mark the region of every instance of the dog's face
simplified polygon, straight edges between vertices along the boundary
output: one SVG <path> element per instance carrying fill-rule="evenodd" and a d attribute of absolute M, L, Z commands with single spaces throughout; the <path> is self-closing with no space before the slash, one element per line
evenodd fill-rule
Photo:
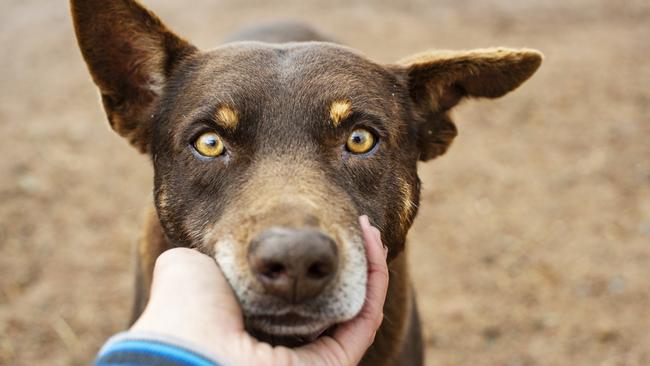
<path fill-rule="evenodd" d="M 464 97 L 498 97 L 517 87 L 537 69 L 542 58 L 534 51 L 493 50 L 427 53 L 395 65 L 381 66 L 345 47 L 327 43 L 294 43 L 282 45 L 251 42 L 232 43 L 203 53 L 167 30 L 155 17 L 133 2 L 73 1 L 73 14 L 80 46 L 100 91 L 111 126 L 140 150 L 151 155 L 155 170 L 154 195 L 160 221 L 170 241 L 178 245 L 194 247 L 215 257 L 239 298 L 250 330 L 265 339 L 311 339 L 333 324 L 352 318 L 364 304 L 366 281 L 366 260 L 357 218 L 364 213 L 381 232 L 391 259 L 400 253 L 418 206 L 419 183 L 416 170 L 417 160 L 428 160 L 445 152 L 457 131 L 447 112 Z"/>
<path fill-rule="evenodd" d="M 166 92 L 156 109 L 150 144 L 155 170 L 155 199 L 160 219 L 167 234 L 174 242 L 199 248 L 214 255 L 236 292 L 252 328 L 276 335 L 312 335 L 337 322 L 351 318 L 359 311 L 364 301 L 366 278 L 365 256 L 357 216 L 367 214 L 389 235 L 384 240 L 394 251 L 399 249 L 416 210 L 417 188 L 416 164 L 419 154 L 416 144 L 416 132 L 409 123 L 408 97 L 399 76 L 342 47 L 324 43 L 289 44 L 284 46 L 245 42 L 232 44 L 188 57 L 169 78 L 175 92 Z M 309 248 L 297 258 L 288 258 L 302 247 Z M 309 251 L 319 254 L 311 259 Z"/>

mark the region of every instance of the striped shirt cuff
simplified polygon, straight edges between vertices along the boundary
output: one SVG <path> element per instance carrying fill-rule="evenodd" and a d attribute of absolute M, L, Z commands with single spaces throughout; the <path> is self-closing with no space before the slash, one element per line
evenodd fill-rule
<path fill-rule="evenodd" d="M 112 337 L 102 348 L 98 354 L 94 366 L 149 366 L 153 365 L 160 366 L 220 366 L 216 361 L 194 347 L 178 339 L 152 334 L 137 332 L 125 332 Z"/>

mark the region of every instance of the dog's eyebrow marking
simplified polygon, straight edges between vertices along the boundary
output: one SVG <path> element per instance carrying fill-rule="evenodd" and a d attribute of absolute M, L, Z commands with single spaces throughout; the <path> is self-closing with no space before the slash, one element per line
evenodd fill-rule
<path fill-rule="evenodd" d="M 336 100 L 331 103 L 330 109 L 330 119 L 335 128 L 336 127 L 339 126 L 341 122 L 342 122 L 352 114 L 352 106 L 350 100 Z"/>
<path fill-rule="evenodd" d="M 238 119 L 238 115 L 236 110 L 228 106 L 222 106 L 218 108 L 216 115 L 217 121 L 224 128 L 232 130 L 236 128 L 239 121 Z"/>

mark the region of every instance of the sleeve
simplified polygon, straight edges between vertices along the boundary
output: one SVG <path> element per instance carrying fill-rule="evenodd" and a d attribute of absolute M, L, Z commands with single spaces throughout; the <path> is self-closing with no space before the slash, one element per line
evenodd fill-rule
<path fill-rule="evenodd" d="M 221 366 L 216 361 L 205 353 L 180 340 L 169 337 L 145 333 L 133 332 L 126 332 L 113 336 L 102 348 L 95 359 L 94 366 L 213 366 Z"/>

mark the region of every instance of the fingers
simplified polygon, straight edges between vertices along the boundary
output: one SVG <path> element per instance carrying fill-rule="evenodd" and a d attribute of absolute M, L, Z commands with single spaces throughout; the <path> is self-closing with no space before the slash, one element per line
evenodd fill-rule
<path fill-rule="evenodd" d="M 369 262 L 369 266 L 375 268 L 380 269 L 385 268 L 387 271 L 387 265 L 386 260 L 388 252 L 388 248 L 384 246 L 381 240 L 381 234 L 378 229 L 370 224 L 367 216 L 363 215 L 359 219 L 361 226 L 364 239 L 365 248 L 367 252 L 367 257 Z M 382 257 L 380 257 L 377 253 L 373 253 L 378 249 L 381 251 Z"/>
<path fill-rule="evenodd" d="M 187 283 L 196 284 L 196 280 L 203 281 L 211 281 L 220 282 L 220 271 L 213 259 L 192 249 L 186 248 L 174 248 L 164 252 L 157 258 L 154 269 L 152 288 L 152 296 L 165 294 L 170 290 L 176 290 L 175 286 L 188 289 L 183 284 Z"/>
<path fill-rule="evenodd" d="M 364 306 L 359 314 L 350 321 L 339 325 L 331 337 L 322 337 L 313 344 L 303 347 L 306 356 L 311 358 L 315 356 L 324 360 L 329 360 L 328 364 L 356 365 L 360 361 L 367 349 L 372 343 L 383 318 L 383 307 L 388 286 L 389 275 L 386 261 L 387 251 L 382 245 L 379 230 L 371 226 L 366 216 L 361 216 L 359 220 L 361 225 L 365 245 L 368 264 L 368 278 L 366 298 Z"/>
<path fill-rule="evenodd" d="M 194 250 L 185 248 L 174 248 L 163 253 L 156 262 L 149 302 L 144 312 L 131 329 L 173 336 L 207 347 L 213 347 L 219 337 L 232 332 L 243 332 L 243 323 L 241 311 L 231 288 L 213 259 Z"/>

